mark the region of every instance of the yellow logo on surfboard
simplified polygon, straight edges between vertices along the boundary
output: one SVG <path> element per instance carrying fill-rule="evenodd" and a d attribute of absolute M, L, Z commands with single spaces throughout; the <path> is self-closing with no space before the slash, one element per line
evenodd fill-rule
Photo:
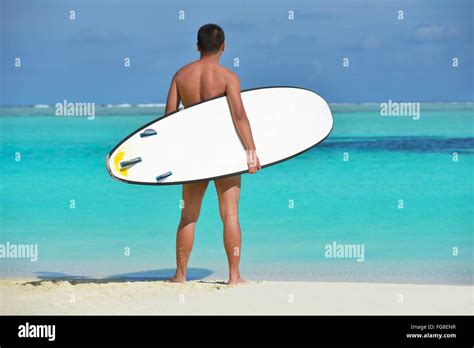
<path fill-rule="evenodd" d="M 125 155 L 125 151 L 119 151 L 115 157 L 114 158 L 114 167 L 116 172 L 118 172 L 122 173 L 122 175 L 126 177 L 128 174 L 127 172 L 128 168 L 121 168 L 120 163 L 122 161 L 123 161 Z"/>

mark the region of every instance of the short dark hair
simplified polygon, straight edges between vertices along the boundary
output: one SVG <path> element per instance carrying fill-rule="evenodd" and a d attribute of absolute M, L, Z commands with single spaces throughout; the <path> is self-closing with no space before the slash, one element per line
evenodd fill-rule
<path fill-rule="evenodd" d="M 224 42 L 225 36 L 223 29 L 219 26 L 215 24 L 205 24 L 199 29 L 197 37 L 197 42 L 202 53 L 216 53 L 220 48 Z"/>

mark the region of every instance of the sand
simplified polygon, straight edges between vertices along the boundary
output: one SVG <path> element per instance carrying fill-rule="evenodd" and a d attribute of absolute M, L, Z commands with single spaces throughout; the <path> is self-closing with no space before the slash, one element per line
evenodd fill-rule
<path fill-rule="evenodd" d="M 236 314 L 347 315 L 368 315 L 372 314 L 391 315 L 460 315 L 473 314 L 473 286 L 357 283 L 251 281 L 244 285 L 228 286 L 221 281 L 191 281 L 185 284 L 175 284 L 158 281 L 87 280 L 83 281 L 15 279 L 0 280 L 0 314 L 5 315 L 112 315 L 116 314 L 131 315 Z"/>

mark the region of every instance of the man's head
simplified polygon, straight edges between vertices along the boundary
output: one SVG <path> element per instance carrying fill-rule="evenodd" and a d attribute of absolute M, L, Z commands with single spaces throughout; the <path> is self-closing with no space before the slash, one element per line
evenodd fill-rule
<path fill-rule="evenodd" d="M 215 24 L 206 24 L 201 27 L 198 32 L 197 39 L 197 43 L 198 49 L 202 55 L 215 54 L 224 51 L 224 46 L 225 34 L 221 27 Z"/>

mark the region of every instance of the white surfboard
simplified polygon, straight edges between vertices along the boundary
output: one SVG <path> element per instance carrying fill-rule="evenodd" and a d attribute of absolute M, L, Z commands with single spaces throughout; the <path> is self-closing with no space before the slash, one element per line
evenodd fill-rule
<path fill-rule="evenodd" d="M 247 156 L 233 123 L 226 97 L 222 96 L 207 101 L 201 102 L 182 110 L 165 115 L 145 125 L 132 133 L 114 147 L 107 157 L 106 163 L 109 174 L 115 179 L 128 183 L 154 185 L 179 184 L 218 178 L 248 172 Z M 331 112 L 326 102 L 318 95 L 310 90 L 292 87 L 266 87 L 242 91 L 241 95 L 248 118 L 250 122 L 255 144 L 262 168 L 287 160 L 312 148 L 324 140 L 331 133 L 333 122 Z"/>

